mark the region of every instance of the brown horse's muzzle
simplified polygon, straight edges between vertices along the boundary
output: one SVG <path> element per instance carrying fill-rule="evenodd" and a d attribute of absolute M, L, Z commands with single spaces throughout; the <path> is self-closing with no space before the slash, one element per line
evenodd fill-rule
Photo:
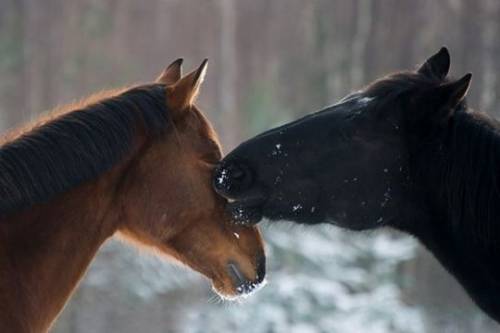
<path fill-rule="evenodd" d="M 256 227 L 251 227 L 228 225 L 226 230 L 231 238 L 217 244 L 224 248 L 217 251 L 217 255 L 219 262 L 218 269 L 213 274 L 212 280 L 214 289 L 219 295 L 225 299 L 235 299 L 241 296 L 245 296 L 253 292 L 264 285 L 266 271 L 265 267 L 266 263 L 263 246 L 259 232 Z"/>
<path fill-rule="evenodd" d="M 265 267 L 266 263 L 263 242 L 258 228 L 238 225 L 233 224 L 228 218 L 224 217 L 225 222 L 215 219 L 209 219 L 197 222 L 182 232 L 179 236 L 169 240 L 167 246 L 173 249 L 177 258 L 185 264 L 201 273 L 210 279 L 213 285 L 213 289 L 224 299 L 233 299 L 250 294 L 263 285 L 266 271 Z"/>
<path fill-rule="evenodd" d="M 256 261 L 256 275 L 254 280 L 246 278 L 244 274 L 240 270 L 238 264 L 232 262 L 228 263 L 228 268 L 229 274 L 232 278 L 233 284 L 236 288 L 237 293 L 242 295 L 251 293 L 252 292 L 261 285 L 264 280 L 265 276 L 265 255 L 259 255 Z"/>

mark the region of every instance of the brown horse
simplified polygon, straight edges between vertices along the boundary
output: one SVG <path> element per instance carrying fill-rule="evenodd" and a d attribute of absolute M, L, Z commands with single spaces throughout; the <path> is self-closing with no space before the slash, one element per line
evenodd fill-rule
<path fill-rule="evenodd" d="M 63 307 L 101 245 L 117 232 L 127 239 L 154 249 L 185 264 L 208 277 L 219 294 L 231 298 L 250 293 L 263 281 L 265 270 L 263 245 L 257 229 L 232 225 L 224 212 L 224 202 L 214 194 L 211 188 L 211 178 L 214 167 L 221 158 L 221 150 L 215 132 L 197 107 L 193 104 L 206 69 L 206 61 L 196 70 L 181 78 L 181 58 L 170 65 L 154 83 L 102 94 L 45 118 L 30 128 L 8 134 L 0 148 L 0 332 L 43 332 L 47 330 Z"/>

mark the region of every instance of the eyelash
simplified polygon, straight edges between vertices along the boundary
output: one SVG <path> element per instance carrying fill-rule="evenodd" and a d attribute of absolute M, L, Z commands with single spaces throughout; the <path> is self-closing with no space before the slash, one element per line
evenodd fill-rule
<path fill-rule="evenodd" d="M 210 163 L 218 163 L 222 157 L 221 155 L 223 155 L 219 152 L 218 148 L 214 142 L 212 148 L 209 153 L 203 154 L 202 159 Z"/>

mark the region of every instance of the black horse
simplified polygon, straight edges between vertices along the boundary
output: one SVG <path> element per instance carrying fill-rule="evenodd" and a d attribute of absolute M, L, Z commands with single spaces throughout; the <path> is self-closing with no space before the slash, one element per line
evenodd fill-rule
<path fill-rule="evenodd" d="M 467 107 L 465 98 L 471 79 L 470 73 L 457 80 L 447 79 L 450 62 L 449 52 L 443 48 L 415 71 L 399 72 L 382 78 L 343 99 L 337 104 L 280 127 L 265 132 L 241 144 L 222 161 L 214 176 L 214 186 L 218 193 L 228 199 L 228 208 L 237 222 L 251 224 L 256 223 L 264 217 L 270 220 L 287 220 L 306 224 L 329 223 L 353 230 L 362 230 L 385 226 L 393 227 L 416 236 L 459 281 L 481 308 L 496 320 L 500 320 L 500 125 L 494 120 Z"/>

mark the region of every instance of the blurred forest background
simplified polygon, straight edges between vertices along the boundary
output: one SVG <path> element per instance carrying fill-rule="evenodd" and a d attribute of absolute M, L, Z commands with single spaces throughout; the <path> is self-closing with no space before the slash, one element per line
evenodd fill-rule
<path fill-rule="evenodd" d="M 227 151 L 245 138 L 334 102 L 351 91 L 388 72 L 412 68 L 446 44 L 452 53 L 452 72 L 459 76 L 470 71 L 474 74 L 469 100 L 472 107 L 499 116 L 500 108 L 500 39 L 500 0 L 329 0 L 317 1 L 287 0 L 43 0 L 0 0 L 0 128 L 4 131 L 58 105 L 103 89 L 138 82 L 151 81 L 165 66 L 178 57 L 184 57 L 186 69 L 195 68 L 205 57 L 209 58 L 209 72 L 198 103 L 215 125 Z M 282 224 L 263 227 L 269 254 L 269 285 L 256 295 L 241 304 L 220 303 L 212 294 L 208 283 L 199 275 L 112 241 L 102 249 L 76 293 L 52 330 L 57 333 L 120 332 L 290 332 L 295 333 L 350 332 L 498 332 L 500 327 L 480 313 L 457 284 L 415 240 L 387 231 L 364 234 L 349 233 L 327 226 L 310 229 Z"/>

